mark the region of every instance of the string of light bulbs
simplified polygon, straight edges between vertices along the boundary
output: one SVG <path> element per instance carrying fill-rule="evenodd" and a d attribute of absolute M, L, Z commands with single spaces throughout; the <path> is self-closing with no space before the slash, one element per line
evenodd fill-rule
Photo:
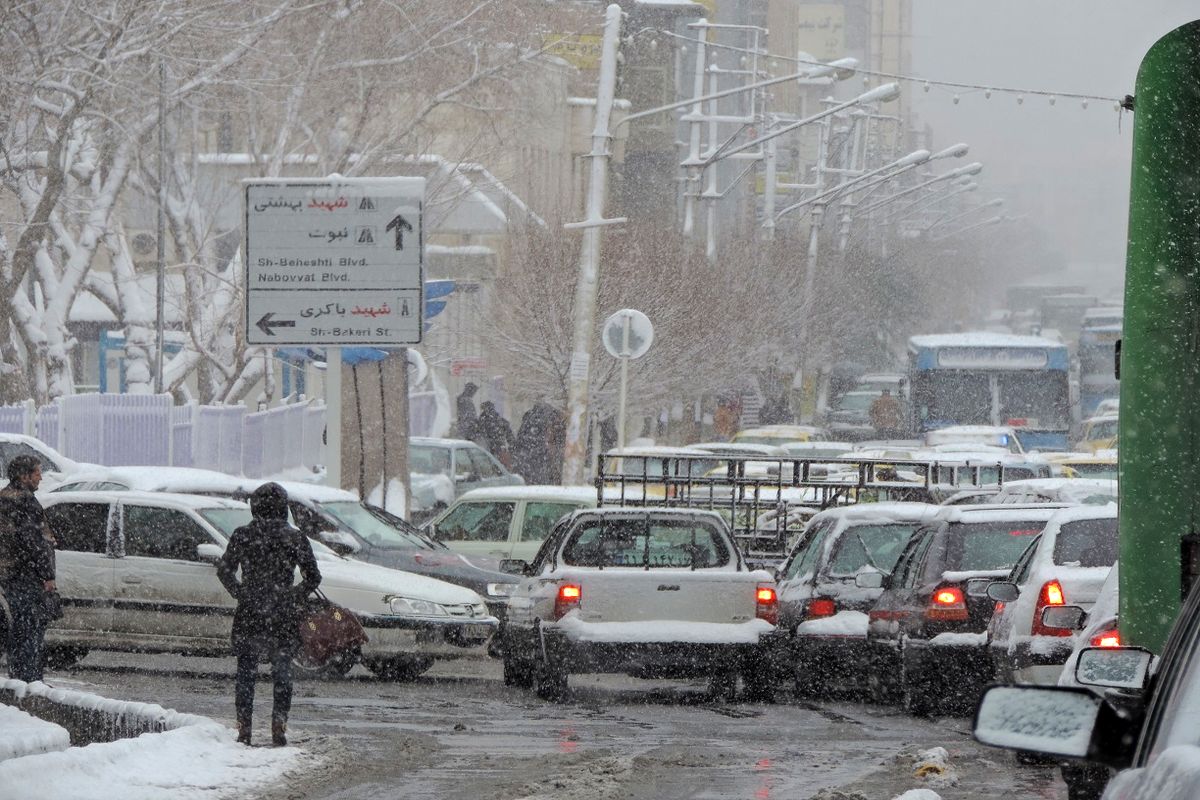
<path fill-rule="evenodd" d="M 1017 104 L 1023 104 L 1026 96 L 1046 97 L 1050 106 L 1056 105 L 1059 99 L 1079 100 L 1082 108 L 1086 109 L 1091 101 L 1113 103 L 1115 110 L 1129 109 L 1130 97 L 1123 99 L 1110 96 L 1080 93 L 968 83 L 925 78 L 917 76 L 856 68 L 855 72 L 863 76 L 864 83 L 868 83 L 872 77 L 898 81 L 921 85 L 924 92 L 928 93 L 934 87 L 965 91 L 972 94 L 982 92 L 987 100 L 995 93 L 1015 95 Z M 785 61 L 797 64 L 817 66 L 829 66 L 825 62 L 764 52 L 757 52 L 747 48 L 714 42 L 705 42 L 705 48 L 729 50 L 751 55 L 756 55 L 769 61 Z M 662 29 L 654 29 L 657 33 L 693 44 L 698 40 Z M 958 105 L 962 95 L 957 91 L 953 96 L 953 102 Z"/>

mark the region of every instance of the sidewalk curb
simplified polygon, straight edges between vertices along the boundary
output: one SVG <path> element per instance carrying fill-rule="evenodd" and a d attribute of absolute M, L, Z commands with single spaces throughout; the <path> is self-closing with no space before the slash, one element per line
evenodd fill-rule
<path fill-rule="evenodd" d="M 100 742 L 108 742 L 200 724 L 217 724 L 207 717 L 177 712 L 152 703 L 114 700 L 87 693 L 50 687 L 40 682 L 31 683 L 10 679 L 0 680 L 0 703 L 13 706 L 31 715 L 63 727 L 69 732 L 72 746 L 79 746 Z"/>

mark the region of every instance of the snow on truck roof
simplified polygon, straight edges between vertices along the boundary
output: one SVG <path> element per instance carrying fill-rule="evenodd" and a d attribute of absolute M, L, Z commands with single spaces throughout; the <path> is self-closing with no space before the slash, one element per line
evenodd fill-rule
<path fill-rule="evenodd" d="M 973 331 L 960 333 L 921 335 L 909 338 L 910 348 L 970 347 L 981 348 L 991 347 L 1000 348 L 1037 347 L 1044 348 L 1065 348 L 1064 344 L 1043 337 L 997 333 L 984 331 Z"/>
<path fill-rule="evenodd" d="M 591 487 L 583 486 L 533 485 L 521 485 L 519 486 L 485 487 L 469 490 L 459 497 L 458 502 L 479 500 L 492 501 L 521 500 L 577 502 L 594 504 L 597 499 L 597 490 Z"/>

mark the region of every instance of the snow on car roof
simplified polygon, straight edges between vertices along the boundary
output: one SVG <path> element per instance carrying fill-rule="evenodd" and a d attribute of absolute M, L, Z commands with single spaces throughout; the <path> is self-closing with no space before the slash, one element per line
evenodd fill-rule
<path fill-rule="evenodd" d="M 1042 503 L 1040 504 L 1009 504 L 1005 505 L 989 504 L 942 506 L 936 518 L 941 521 L 956 523 L 975 523 L 1028 520 L 1039 521 L 1047 521 L 1059 510 L 1069 506 L 1064 503 Z"/>
<path fill-rule="evenodd" d="M 167 492 L 128 490 L 96 490 L 90 491 L 55 492 L 40 497 L 43 504 L 50 505 L 73 501 L 110 502 L 117 500 L 128 502 L 133 501 L 154 504 L 172 505 L 194 509 L 215 508 L 248 509 L 248 504 L 243 502 L 226 498 Z"/>
<path fill-rule="evenodd" d="M 473 441 L 461 439 L 426 437 L 410 437 L 409 441 L 411 446 L 412 445 L 451 447 L 456 446 L 464 446 L 477 447 L 478 445 Z"/>
<path fill-rule="evenodd" d="M 667 457 L 679 455 L 687 455 L 712 456 L 712 453 L 691 447 L 679 447 L 654 445 L 650 446 L 627 447 L 623 449 L 614 448 L 604 453 L 608 457 Z"/>
<path fill-rule="evenodd" d="M 1118 510 L 1115 502 L 1103 505 L 1085 505 L 1081 506 L 1075 505 L 1060 509 L 1052 515 L 1047 525 L 1048 532 L 1053 527 L 1057 527 L 1067 523 L 1084 520 L 1099 519 L 1118 519 Z"/>
<path fill-rule="evenodd" d="M 486 487 L 473 489 L 463 493 L 458 499 L 459 502 L 478 500 L 535 500 L 544 501 L 559 500 L 569 502 L 590 502 L 594 504 L 597 499 L 597 492 L 595 488 L 584 486 L 574 486 L 566 487 L 554 485 L 522 485 L 518 486 Z"/>
<path fill-rule="evenodd" d="M 1039 347 L 1062 348 L 1064 344 L 1042 337 L 998 333 L 983 331 L 972 331 L 959 333 L 924 335 L 915 336 L 910 338 L 910 347 L 932 348 L 961 346 L 966 347 Z"/>
<path fill-rule="evenodd" d="M 906 521 L 930 519 L 941 510 L 939 506 L 915 502 L 892 501 L 894 502 L 862 503 L 826 509 L 814 515 L 813 519 L 842 519 L 855 522 L 870 520 L 893 521 Z"/>
<path fill-rule="evenodd" d="M 248 478 L 205 469 L 181 467 L 126 466 L 85 470 L 71 476 L 67 483 L 87 481 L 111 481 L 125 484 L 133 490 L 188 494 L 227 493 L 248 493 L 268 482 L 270 478 Z M 358 499 L 356 494 L 343 489 L 299 481 L 274 481 L 284 488 L 290 496 L 317 502 L 332 502 Z"/>

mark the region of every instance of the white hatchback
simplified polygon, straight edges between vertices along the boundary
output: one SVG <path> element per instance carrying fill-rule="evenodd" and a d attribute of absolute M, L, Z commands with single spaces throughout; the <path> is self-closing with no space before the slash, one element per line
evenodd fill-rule
<path fill-rule="evenodd" d="M 234 601 L 217 579 L 215 567 L 233 530 L 252 521 L 247 504 L 218 498 L 126 491 L 51 493 L 42 497 L 48 523 L 58 540 L 58 583 L 66 614 L 46 632 L 50 662 L 61 667 L 81 658 L 89 649 L 216 655 L 229 653 Z M 322 576 L 321 589 L 332 601 L 356 613 L 370 640 L 361 650 L 362 662 L 375 673 L 391 679 L 409 679 L 428 669 L 435 659 L 485 653 L 485 646 L 498 623 L 474 591 L 435 579 L 342 558 L 318 542 L 313 544 Z M 328 667 L 333 673 L 347 672 L 356 659 L 347 657 Z"/>
<path fill-rule="evenodd" d="M 1076 606 L 1086 611 L 1092 608 L 1117 557 L 1118 543 L 1117 505 L 1067 507 L 1051 517 L 1037 540 L 1014 566 L 1008 581 L 989 587 L 989 595 L 1000 601 L 988 630 L 989 643 L 997 679 L 1004 683 L 1056 684 L 1075 643 L 1075 628 L 1048 624 L 1043 615 L 1046 610 L 1058 606 Z"/>

